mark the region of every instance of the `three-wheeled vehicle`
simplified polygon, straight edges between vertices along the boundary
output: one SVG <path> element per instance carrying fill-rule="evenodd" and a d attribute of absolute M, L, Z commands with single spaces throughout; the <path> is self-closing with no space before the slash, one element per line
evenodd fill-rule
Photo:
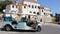
<path fill-rule="evenodd" d="M 11 16 L 6 16 L 3 23 L 3 29 L 4 27 L 6 31 L 10 31 L 14 29 L 23 30 L 32 30 L 37 31 L 41 31 L 41 26 L 40 22 L 36 21 L 37 20 L 33 21 L 29 21 L 24 17 L 22 17 L 20 21 L 16 22 L 18 21 L 13 20 Z"/>

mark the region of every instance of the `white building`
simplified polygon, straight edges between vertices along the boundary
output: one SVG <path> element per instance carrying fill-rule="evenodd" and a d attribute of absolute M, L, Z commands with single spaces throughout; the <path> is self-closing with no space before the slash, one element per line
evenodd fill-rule
<path fill-rule="evenodd" d="M 29 15 L 30 15 L 31 19 L 37 16 L 36 15 L 40 14 L 39 11 L 40 10 L 40 4 L 36 2 L 37 0 L 21 0 L 21 2 L 19 3 L 17 1 L 12 3 L 13 3 L 6 6 L 6 13 L 11 13 L 11 15 L 15 15 L 13 17 L 16 16 L 16 14 L 22 14 L 21 16 L 26 16 L 28 18 Z M 13 14 L 12 13 L 13 13 Z"/>
<path fill-rule="evenodd" d="M 42 22 L 46 22 L 48 21 L 46 20 L 50 20 L 50 21 L 47 22 L 52 22 L 51 21 L 51 17 L 50 14 L 52 14 L 51 11 L 51 9 L 46 7 L 42 7 L 41 4 L 38 3 L 37 0 L 20 0 L 20 3 L 16 1 L 17 2 L 13 2 L 13 3 L 6 6 L 6 13 L 14 13 L 11 15 L 15 15 L 13 17 L 18 15 L 15 14 L 23 14 L 18 16 L 24 16 L 25 17 L 26 15 L 27 19 L 30 14 L 31 19 L 35 19 L 33 18 L 37 16 L 38 19 Z"/>
<path fill-rule="evenodd" d="M 6 6 L 6 11 L 9 12 L 14 12 L 18 13 L 18 11 L 22 11 L 22 14 L 26 14 L 33 15 L 37 15 L 37 13 L 39 13 L 40 4 L 36 2 L 38 0 L 21 0 L 21 2 L 19 4 L 16 0 L 17 3 L 13 3 Z M 20 9 L 19 10 L 19 8 L 20 8 Z"/>
<path fill-rule="evenodd" d="M 52 18 L 51 13 L 52 15 L 51 9 L 46 7 L 42 7 L 40 10 L 41 12 L 40 19 L 41 17 L 41 22 L 46 23 L 52 22 Z"/>

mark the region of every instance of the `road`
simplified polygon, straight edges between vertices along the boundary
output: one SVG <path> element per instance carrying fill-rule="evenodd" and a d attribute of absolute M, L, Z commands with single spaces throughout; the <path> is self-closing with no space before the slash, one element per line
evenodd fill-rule
<path fill-rule="evenodd" d="M 18 30 L 12 31 L 0 31 L 0 34 L 60 34 L 60 26 L 56 26 L 50 25 L 43 25 L 42 28 L 41 32 L 35 32 L 31 31 L 33 32 L 29 31 L 24 32 L 26 31 L 16 31 Z M 0 30 L 1 30 L 1 29 L 0 28 Z"/>

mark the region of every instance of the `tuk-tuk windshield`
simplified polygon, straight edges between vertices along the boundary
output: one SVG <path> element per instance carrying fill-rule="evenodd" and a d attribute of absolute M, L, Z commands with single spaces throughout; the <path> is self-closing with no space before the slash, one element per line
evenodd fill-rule
<path fill-rule="evenodd" d="M 27 19 L 24 17 L 23 16 L 19 22 L 27 22 Z"/>
<path fill-rule="evenodd" d="M 12 17 L 5 17 L 4 21 L 12 21 Z"/>

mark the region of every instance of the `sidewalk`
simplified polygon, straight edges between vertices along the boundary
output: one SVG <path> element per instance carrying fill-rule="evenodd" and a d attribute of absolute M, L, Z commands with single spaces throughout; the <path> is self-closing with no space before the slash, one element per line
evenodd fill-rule
<path fill-rule="evenodd" d="M 60 25 L 51 23 L 46 23 L 42 25 L 46 25 L 51 26 L 56 26 L 60 27 Z"/>

